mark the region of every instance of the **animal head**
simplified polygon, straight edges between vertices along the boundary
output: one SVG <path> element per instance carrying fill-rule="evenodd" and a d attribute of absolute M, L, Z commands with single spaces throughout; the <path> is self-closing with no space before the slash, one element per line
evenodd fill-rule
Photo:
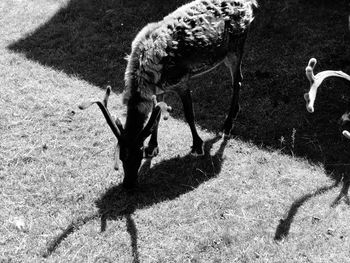
<path fill-rule="evenodd" d="M 328 70 L 320 72 L 315 75 L 313 71 L 317 62 L 316 58 L 311 58 L 309 61 L 307 66 L 305 70 L 307 77 L 310 83 L 310 87 L 309 92 L 304 94 L 304 98 L 306 102 L 306 107 L 309 112 L 312 113 L 314 112 L 314 103 L 316 98 L 317 90 L 318 88 L 325 79 L 329 77 L 338 77 L 350 81 L 350 76 L 345 73 L 341 71 Z M 350 118 L 350 113 L 346 112 L 341 116 L 339 123 L 343 129 L 345 124 L 349 124 Z M 346 138 L 350 139 L 350 132 L 346 130 L 343 130 L 342 133 Z"/>
<path fill-rule="evenodd" d="M 345 79 L 349 81 L 350 81 L 350 76 L 345 73 L 341 71 L 328 70 L 322 71 L 315 75 L 313 71 L 316 65 L 317 61 L 315 58 L 311 58 L 308 63 L 308 65 L 305 69 L 306 76 L 308 79 L 310 83 L 310 87 L 309 92 L 304 94 L 304 98 L 306 101 L 306 107 L 309 112 L 312 113 L 314 112 L 314 104 L 316 97 L 318 87 L 319 87 L 326 78 L 332 77 L 336 77 Z"/>
<path fill-rule="evenodd" d="M 114 167 L 117 171 L 119 168 L 119 159 L 122 163 L 124 172 L 124 177 L 123 184 L 125 188 L 130 188 L 134 187 L 137 181 L 138 170 L 139 170 L 142 160 L 145 156 L 143 144 L 145 140 L 153 131 L 157 127 L 160 120 L 161 113 L 164 113 L 164 120 L 169 116 L 169 112 L 172 109 L 166 103 L 162 102 L 157 103 L 155 95 L 153 98 L 153 109 L 151 114 L 147 123 L 139 133 L 135 137 L 131 138 L 127 136 L 128 132 L 123 126 L 119 118 L 113 119 L 107 107 L 108 100 L 111 90 L 108 86 L 103 101 L 93 100 L 82 103 L 79 107 L 82 110 L 86 109 L 92 105 L 97 104 L 101 110 L 107 122 L 118 142 L 115 157 L 115 163 Z"/>

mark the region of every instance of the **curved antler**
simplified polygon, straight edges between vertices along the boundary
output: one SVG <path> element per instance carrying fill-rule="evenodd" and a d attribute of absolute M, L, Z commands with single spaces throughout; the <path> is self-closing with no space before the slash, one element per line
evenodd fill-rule
<path fill-rule="evenodd" d="M 88 108 L 92 105 L 96 103 L 98 105 L 102 112 L 107 122 L 107 123 L 116 137 L 117 137 L 118 141 L 121 139 L 121 131 L 123 130 L 122 125 L 119 119 L 117 118 L 115 122 L 112 117 L 107 108 L 108 99 L 110 95 L 111 90 L 111 86 L 107 86 L 106 92 L 103 101 L 95 100 L 84 102 L 78 106 L 80 110 L 84 110 Z"/>
<path fill-rule="evenodd" d="M 350 139 L 350 132 L 346 130 L 343 130 L 342 132 L 343 136 L 344 136 L 348 139 Z"/>
<path fill-rule="evenodd" d="M 350 81 L 350 76 L 345 73 L 341 71 L 326 70 L 326 71 L 319 72 L 318 74 L 314 75 L 313 71 L 317 61 L 315 58 L 311 58 L 309 61 L 308 65 L 305 70 L 306 72 L 306 76 L 308 79 L 310 83 L 310 88 L 309 92 L 304 94 L 304 98 L 306 101 L 306 107 L 309 112 L 312 113 L 314 112 L 314 104 L 318 88 L 325 79 L 329 77 L 338 77 L 343 78 L 349 81 Z"/>
<path fill-rule="evenodd" d="M 143 142 L 153 131 L 158 125 L 159 123 L 161 114 L 163 114 L 163 119 L 166 120 L 169 118 L 169 114 L 172 110 L 173 109 L 164 102 L 160 102 L 158 103 L 156 99 L 156 98 L 155 94 L 152 98 L 153 102 L 153 109 L 150 117 L 147 124 L 144 127 L 135 139 L 135 145 L 137 145 Z"/>

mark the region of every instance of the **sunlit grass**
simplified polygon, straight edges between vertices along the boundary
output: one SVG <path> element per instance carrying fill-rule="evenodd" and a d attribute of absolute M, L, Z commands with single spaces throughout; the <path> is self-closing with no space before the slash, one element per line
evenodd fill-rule
<path fill-rule="evenodd" d="M 333 118 L 343 111 L 343 102 L 336 102 L 347 85 L 332 81 L 320 95 L 315 116 L 307 115 L 302 99 L 303 85 L 308 86 L 303 70 L 310 56 L 320 57 L 320 70 L 338 64 L 347 72 L 349 37 L 341 30 L 342 10 L 324 2 L 313 19 L 318 19 L 323 14 L 330 14 L 340 23 L 328 22 L 323 15 L 324 24 L 313 24 L 314 34 L 310 38 L 324 41 L 311 43 L 304 33 L 311 31 L 304 22 L 311 20 L 310 10 L 297 6 L 298 1 L 290 1 L 293 5 L 272 6 L 272 1 L 263 1 L 247 45 L 247 53 L 243 70 L 245 75 L 241 99 L 242 110 L 235 129 L 236 137 L 226 141 L 217 136 L 229 99 L 229 78 L 225 68 L 221 68 L 204 79 L 193 82 L 195 105 L 200 134 L 206 142 L 206 155 L 200 159 L 190 156 L 191 137 L 189 129 L 182 119 L 181 106 L 177 98 L 168 96 L 168 101 L 176 109 L 171 119 L 160 123 L 160 155 L 141 167 L 139 188 L 133 192 L 126 192 L 120 187 L 124 174 L 113 170 L 114 139 L 96 106 L 82 112 L 76 107 L 80 102 L 92 97 L 102 97 L 104 84 L 112 83 L 116 93 L 111 96 L 110 110 L 125 121 L 125 110 L 119 100 L 125 63 L 123 59 L 136 32 L 148 21 L 159 18 L 180 4 L 178 0 L 168 5 L 155 0 L 143 6 L 136 1 L 93 3 L 89 1 L 5 1 L 0 4 L 0 78 L 1 82 L 0 99 L 0 262 L 309 262 L 346 262 L 349 257 L 349 208 L 344 199 L 332 206 L 343 186 L 340 178 L 347 179 L 348 142 L 342 140 Z M 82 39 L 60 39 L 54 31 L 59 32 L 75 32 Z M 118 60 L 103 62 L 113 50 L 117 48 Z M 107 37 L 113 30 L 116 42 L 102 52 L 99 47 L 108 47 L 111 38 Z M 323 35 L 333 30 L 334 35 L 343 35 L 336 41 Z M 266 17 L 281 21 L 287 17 L 291 20 L 284 26 Z M 300 17 L 299 31 L 292 28 Z M 311 50 L 303 49 L 303 45 L 318 47 Z M 329 87 L 335 96 L 326 96 Z M 85 45 L 71 47 L 72 42 Z M 95 44 L 92 50 L 88 50 L 89 43 Z M 99 33 L 108 24 L 107 32 Z M 336 24 L 332 30 L 329 24 Z"/>

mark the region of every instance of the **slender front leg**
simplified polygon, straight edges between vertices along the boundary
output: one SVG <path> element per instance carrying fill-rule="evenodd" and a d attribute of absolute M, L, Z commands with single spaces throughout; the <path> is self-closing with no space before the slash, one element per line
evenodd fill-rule
<path fill-rule="evenodd" d="M 144 157 L 147 158 L 152 158 L 158 155 L 159 151 L 157 138 L 158 132 L 158 127 L 159 121 L 158 119 L 158 123 L 151 135 L 150 139 L 148 143 L 148 145 L 144 150 Z M 159 117 L 160 119 L 160 116 Z"/>
<path fill-rule="evenodd" d="M 240 108 L 239 103 L 239 93 L 241 85 L 243 78 L 241 70 L 241 56 L 237 57 L 233 55 L 228 57 L 225 62 L 226 66 L 228 66 L 229 67 L 232 79 L 232 86 L 233 92 L 229 112 L 224 123 L 223 132 L 224 130 L 224 136 L 226 137 L 230 136 L 232 129 L 233 124 L 233 120 L 236 119 L 237 116 Z"/>
<path fill-rule="evenodd" d="M 184 89 L 186 90 L 179 90 L 177 91 L 180 97 L 183 104 L 183 106 L 185 118 L 191 130 L 193 140 L 192 151 L 191 149 L 191 154 L 200 156 L 204 155 L 204 146 L 203 141 L 198 134 L 195 125 L 193 106 L 191 92 L 189 88 Z"/>
<path fill-rule="evenodd" d="M 144 151 L 145 156 L 143 157 L 147 158 L 151 158 L 156 157 L 159 153 L 158 143 L 157 139 L 158 133 L 158 128 L 159 120 L 158 123 L 151 135 L 150 139 L 147 146 Z M 164 99 L 164 94 L 160 94 L 159 96 L 158 94 L 158 101 L 163 101 Z"/>

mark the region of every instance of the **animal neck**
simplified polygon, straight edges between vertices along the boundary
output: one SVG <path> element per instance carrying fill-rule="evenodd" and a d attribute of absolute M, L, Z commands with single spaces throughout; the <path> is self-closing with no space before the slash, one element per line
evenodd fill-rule
<path fill-rule="evenodd" d="M 140 132 L 143 128 L 147 119 L 148 115 L 151 110 L 152 106 L 152 102 L 153 101 L 142 98 L 139 93 L 132 95 L 128 102 L 127 109 L 127 116 L 125 126 L 125 137 L 126 141 L 130 142 L 130 143 L 134 141 L 136 137 Z"/>

